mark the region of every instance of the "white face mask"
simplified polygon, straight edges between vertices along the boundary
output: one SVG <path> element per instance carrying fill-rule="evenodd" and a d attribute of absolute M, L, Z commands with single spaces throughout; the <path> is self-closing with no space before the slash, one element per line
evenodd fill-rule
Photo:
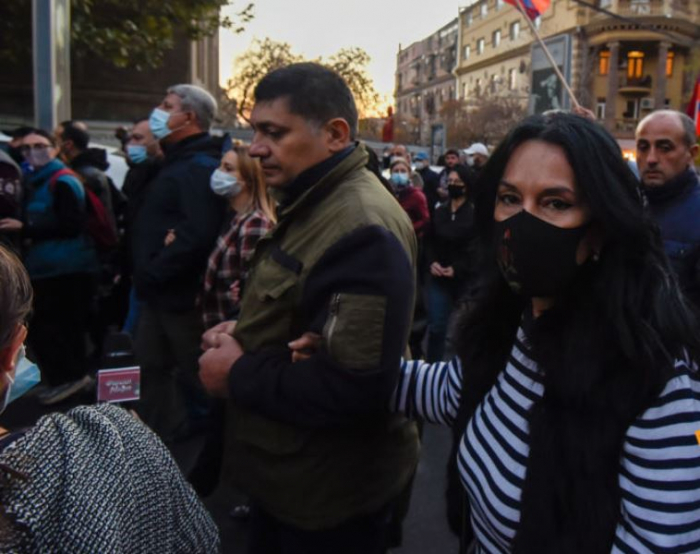
<path fill-rule="evenodd" d="M 218 195 L 228 197 L 235 196 L 240 193 L 242 186 L 238 181 L 236 177 L 219 169 L 216 169 L 211 176 L 210 181 L 210 185 L 213 192 Z"/>

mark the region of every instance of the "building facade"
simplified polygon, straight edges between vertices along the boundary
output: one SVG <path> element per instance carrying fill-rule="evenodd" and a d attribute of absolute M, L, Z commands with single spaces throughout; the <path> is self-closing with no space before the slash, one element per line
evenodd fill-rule
<path fill-rule="evenodd" d="M 683 110 L 700 68 L 697 58 L 700 51 L 700 2 L 696 0 L 591 0 L 600 10 L 591 9 L 574 0 L 552 0 L 550 9 L 534 22 L 580 103 L 593 110 L 618 139 L 630 139 L 639 120 L 653 110 L 666 106 Z M 456 69 L 458 97 L 468 105 L 481 95 L 508 96 L 519 99 L 532 112 L 571 107 L 568 98 L 541 49 L 536 43 L 528 24 L 517 9 L 501 0 L 473 0 L 459 13 L 459 49 Z"/>
<path fill-rule="evenodd" d="M 442 126 L 440 111 L 443 104 L 456 98 L 456 79 L 453 73 L 457 63 L 458 47 L 458 20 L 455 19 L 428 37 L 405 48 L 399 48 L 397 59 L 395 98 L 395 131 L 400 136 L 408 137 L 409 141 L 415 144 L 429 144 L 432 136 Z"/>

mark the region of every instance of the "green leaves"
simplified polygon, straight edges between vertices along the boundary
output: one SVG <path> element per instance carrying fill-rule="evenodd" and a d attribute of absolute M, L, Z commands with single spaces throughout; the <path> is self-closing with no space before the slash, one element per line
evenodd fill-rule
<path fill-rule="evenodd" d="M 191 40 L 198 40 L 214 34 L 220 26 L 239 32 L 254 17 L 253 4 L 249 2 L 234 18 L 221 16 L 221 8 L 232 5 L 230 0 L 71 0 L 71 36 L 73 53 L 78 56 L 87 53 L 94 54 L 118 67 L 127 67 L 143 70 L 160 66 L 167 51 L 173 47 L 176 34 L 182 33 Z M 27 0 L 1 0 L 0 5 L 0 60 L 17 61 L 17 48 L 31 48 L 31 3 Z"/>

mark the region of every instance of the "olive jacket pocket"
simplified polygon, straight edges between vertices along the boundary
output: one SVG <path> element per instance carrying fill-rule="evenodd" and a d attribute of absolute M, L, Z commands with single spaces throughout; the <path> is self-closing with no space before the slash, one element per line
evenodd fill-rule
<path fill-rule="evenodd" d="M 346 369 L 358 371 L 367 371 L 378 370 L 381 362 L 387 298 L 383 296 L 362 294 L 337 293 L 332 295 L 329 310 L 329 314 L 323 329 L 323 337 L 326 348 L 332 359 Z"/>

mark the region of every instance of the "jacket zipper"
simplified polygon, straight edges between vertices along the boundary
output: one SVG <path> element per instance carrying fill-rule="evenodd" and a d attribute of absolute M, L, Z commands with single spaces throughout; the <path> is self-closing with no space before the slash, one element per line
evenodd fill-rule
<path fill-rule="evenodd" d="M 327 342 L 329 350 L 331 345 L 332 337 L 338 318 L 339 311 L 341 299 L 340 293 L 335 293 L 331 299 L 330 308 L 331 320 L 328 329 L 327 338 Z"/>

